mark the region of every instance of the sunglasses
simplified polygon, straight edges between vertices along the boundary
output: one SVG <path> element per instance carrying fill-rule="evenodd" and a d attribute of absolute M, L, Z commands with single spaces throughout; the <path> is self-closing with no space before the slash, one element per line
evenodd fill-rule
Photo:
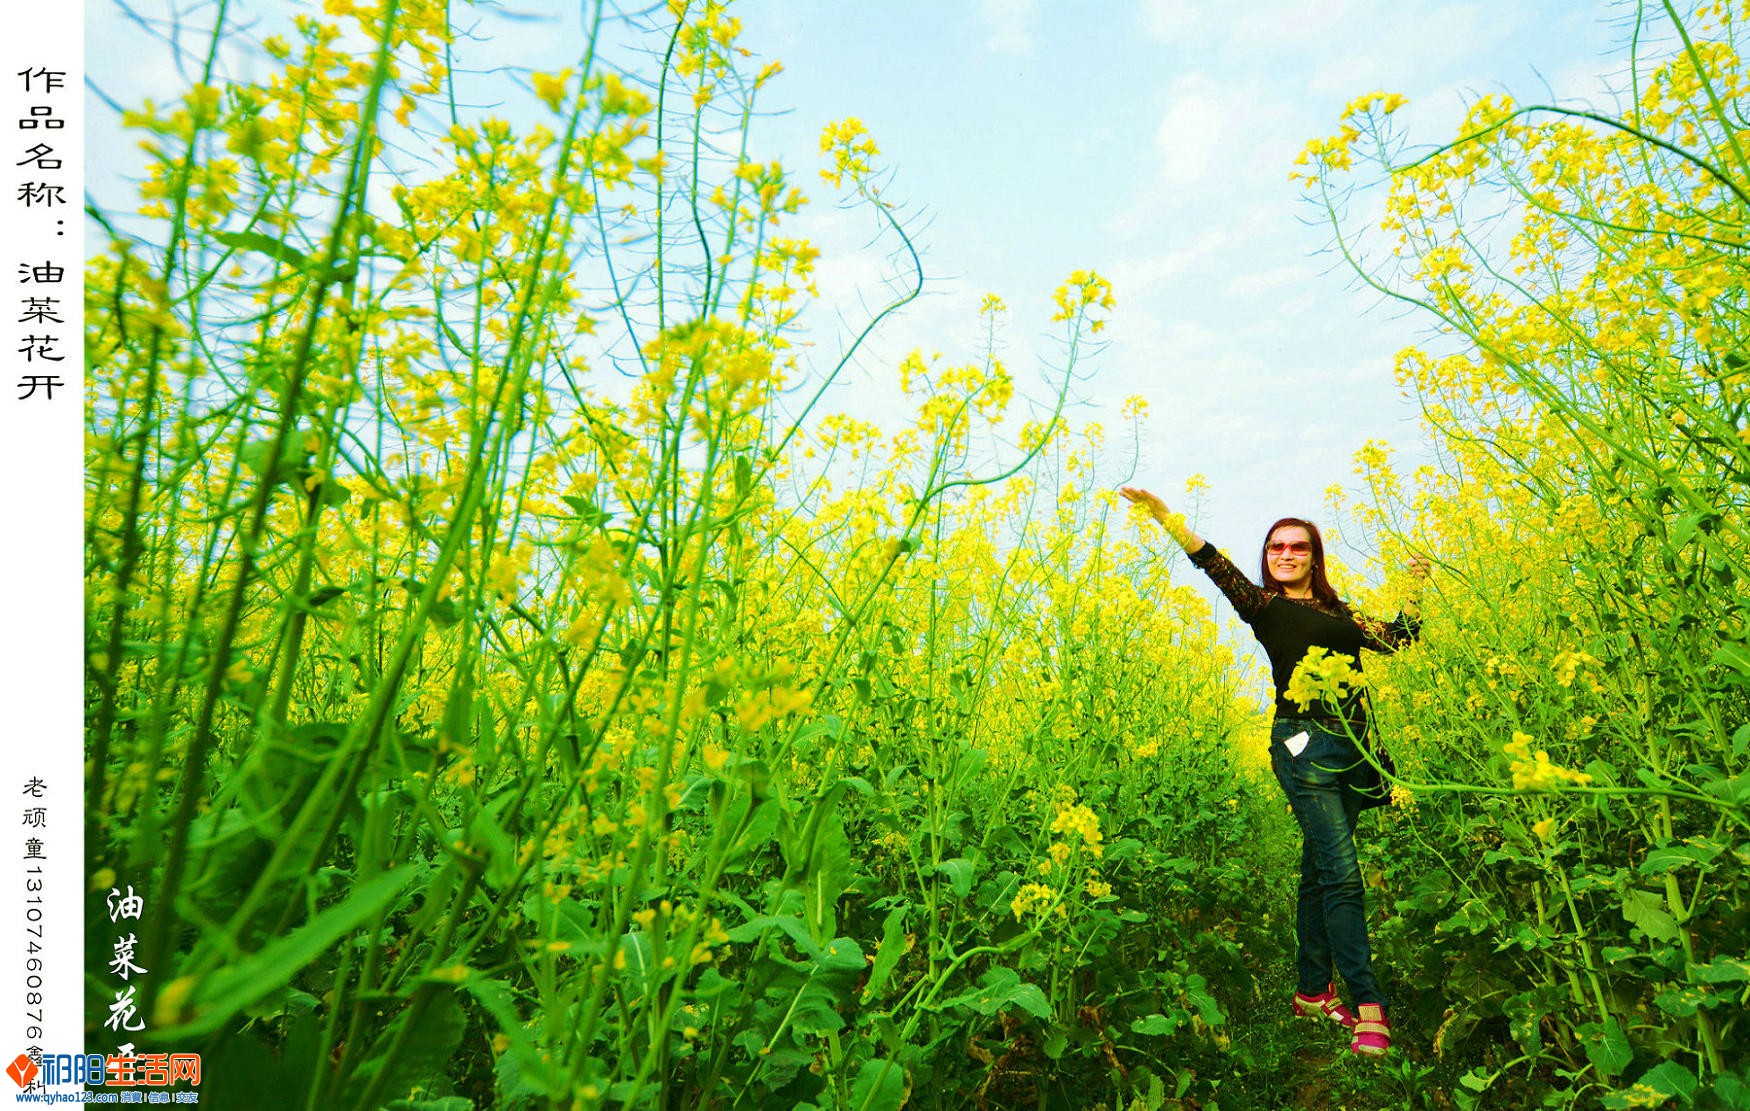
<path fill-rule="evenodd" d="M 1306 541 L 1284 542 L 1277 542 L 1273 541 L 1266 544 L 1266 551 L 1272 555 L 1278 555 L 1284 552 L 1301 555 L 1311 554 L 1312 548 L 1311 543 Z"/>

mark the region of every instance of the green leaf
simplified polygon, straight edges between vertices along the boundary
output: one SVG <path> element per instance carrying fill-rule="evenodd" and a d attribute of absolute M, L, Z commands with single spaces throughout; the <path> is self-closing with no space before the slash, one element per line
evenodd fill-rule
<path fill-rule="evenodd" d="M 499 888 L 505 887 L 516 871 L 518 854 L 515 842 L 496 820 L 490 810 L 483 808 L 476 812 L 469 828 L 469 835 L 472 843 L 487 850 L 488 865 L 484 877 L 489 884 Z"/>
<path fill-rule="evenodd" d="M 1225 1024 L 1226 1016 L 1219 1003 L 1209 991 L 1206 979 L 1198 973 L 1190 973 L 1185 980 L 1185 994 L 1195 1008 L 1203 1022 L 1210 1026 L 1217 1026 Z"/>
<path fill-rule="evenodd" d="M 254 251 L 313 276 L 320 269 L 314 260 L 283 241 L 258 232 L 240 231 L 236 232 L 215 232 L 212 237 L 220 243 L 235 250 L 245 250 Z"/>
<path fill-rule="evenodd" d="M 1509 1032 L 1516 1043 L 1529 1054 L 1537 1054 L 1541 1048 L 1541 1021 L 1545 1014 L 1534 992 L 1527 991 L 1513 996 L 1503 1004 L 1503 1010 L 1509 1019 Z"/>
<path fill-rule="evenodd" d="M 405 865 L 355 886 L 346 898 L 316 915 L 311 921 L 252 954 L 209 973 L 189 987 L 177 1013 L 156 1015 L 155 1027 L 162 1027 L 160 1035 L 170 1041 L 189 1040 L 215 1031 L 237 1013 L 287 984 L 294 975 L 318 959 L 333 945 L 395 899 L 417 871 L 413 865 Z M 173 981 L 159 997 L 159 1011 L 163 1009 L 179 981 Z"/>
<path fill-rule="evenodd" d="M 869 1060 L 862 1065 L 852 1086 L 847 1111 L 898 1111 L 905 1099 L 905 1068 L 893 1060 Z"/>
<path fill-rule="evenodd" d="M 810 927 L 818 938 L 831 937 L 836 930 L 836 903 L 848 886 L 852 875 L 852 852 L 842 819 L 837 812 L 837 800 L 843 791 L 835 789 L 819 802 L 818 806 L 830 808 L 818 825 L 810 850 L 808 871 L 806 879 L 807 911 Z"/>
<path fill-rule="evenodd" d="M 611 522 L 614 517 L 591 499 L 569 495 L 561 495 L 561 500 L 571 507 L 577 512 L 582 523 L 588 528 L 599 528 Z"/>
<path fill-rule="evenodd" d="M 347 593 L 348 587 L 326 586 L 313 590 L 308 599 L 308 605 L 313 608 L 321 606 Z"/>
<path fill-rule="evenodd" d="M 937 863 L 935 872 L 948 878 L 950 888 L 957 897 L 964 898 L 971 892 L 974 875 L 974 866 L 971 860 L 963 857 L 959 857 Z"/>
<path fill-rule="evenodd" d="M 1060 1059 L 1068 1045 L 1068 1035 L 1061 1029 L 1054 1026 L 1046 1036 L 1042 1044 L 1042 1049 L 1048 1059 L 1055 1060 Z"/>
<path fill-rule="evenodd" d="M 1737 1076 L 1728 1074 L 1719 1076 L 1711 1087 L 1710 1092 L 1720 1106 L 1730 1111 L 1750 1111 L 1750 1086 Z"/>
<path fill-rule="evenodd" d="M 1455 913 L 1435 926 L 1435 934 L 1456 932 L 1461 930 L 1472 935 L 1480 933 L 1492 924 L 1493 916 L 1485 904 L 1481 900 L 1473 899 L 1465 902 Z"/>
<path fill-rule="evenodd" d="M 904 931 L 909 905 L 902 905 L 889 912 L 883 923 L 883 935 L 862 994 L 862 999 L 866 1004 L 876 998 L 904 953 Z"/>
<path fill-rule="evenodd" d="M 779 803 L 772 799 L 758 801 L 757 796 L 762 789 L 764 769 L 761 765 L 750 770 L 749 781 L 753 784 L 751 796 L 744 796 L 736 802 L 737 826 L 740 830 L 726 850 L 725 861 L 731 864 L 738 864 L 755 851 L 763 848 L 772 841 L 778 829 L 780 813 Z M 749 812 L 744 824 L 739 819 L 739 814 Z"/>
<path fill-rule="evenodd" d="M 1130 1028 L 1132 1032 L 1148 1036 L 1160 1036 L 1170 1034 L 1180 1026 L 1179 1017 L 1156 1013 L 1132 1021 Z"/>
<path fill-rule="evenodd" d="M 1625 893 L 1622 911 L 1624 919 L 1640 928 L 1648 937 L 1663 941 L 1671 941 L 1678 937 L 1678 928 L 1674 918 L 1667 912 L 1663 898 L 1653 892 L 1631 888 Z"/>
<path fill-rule="evenodd" d="M 1688 1069 L 1672 1061 L 1665 1061 L 1655 1066 L 1642 1075 L 1635 1083 L 1634 1088 L 1647 1087 L 1660 1094 L 1662 1099 L 1679 1098 L 1687 1103 L 1694 1094 L 1698 1085 L 1695 1075 Z"/>
<path fill-rule="evenodd" d="M 351 499 L 351 491 L 346 485 L 331 479 L 320 483 L 317 487 L 318 499 L 321 505 L 333 508 L 344 505 Z"/>
<path fill-rule="evenodd" d="M 1704 844 L 1696 845 L 1668 846 L 1652 850 L 1636 870 L 1644 875 L 1658 875 L 1688 866 L 1710 863 L 1723 850 L 1718 846 Z"/>
<path fill-rule="evenodd" d="M 575 899 L 567 897 L 548 904 L 542 892 L 533 889 L 526 898 L 525 913 L 531 921 L 540 921 L 544 913 L 551 913 L 548 941 L 562 942 L 572 947 L 567 951 L 599 955 L 606 951 L 594 913 Z"/>
<path fill-rule="evenodd" d="M 1743 959 L 1719 958 L 1706 965 L 1694 966 L 1691 970 L 1695 977 L 1706 983 L 1718 983 L 1750 981 L 1750 961 Z"/>
<path fill-rule="evenodd" d="M 403 1093 L 418 1088 L 430 1088 L 435 1081 L 446 1079 L 446 1066 L 463 1039 L 467 1020 L 453 991 L 445 988 L 432 998 L 431 1002 L 416 1014 L 413 1006 L 408 1007 L 383 1031 L 356 1072 L 357 1093 L 381 1071 L 386 1073 L 377 1090 L 380 1094 Z M 411 1020 L 415 1025 L 392 1059 L 386 1055 L 403 1028 Z"/>
<path fill-rule="evenodd" d="M 836 1032 L 844 1027 L 844 1018 L 837 1012 L 840 1006 L 851 1002 L 856 983 L 866 964 L 864 956 L 854 939 L 840 937 L 835 939 L 824 948 L 808 968 L 806 979 L 798 990 L 790 1007 L 792 1029 L 802 1035 L 822 1035 Z"/>
<path fill-rule="evenodd" d="M 1466 1089 L 1480 1093 L 1486 1090 L 1491 1084 L 1494 1077 L 1487 1074 L 1485 1068 L 1477 1067 L 1466 1073 L 1459 1078 L 1459 1083 Z"/>
<path fill-rule="evenodd" d="M 501 1058 L 501 1067 L 514 1064 L 520 1084 L 535 1093 L 550 1098 L 564 1088 L 563 1080 L 556 1074 L 553 1064 L 538 1048 L 515 1002 L 513 990 L 504 982 L 475 975 L 468 977 L 462 985 L 491 1015 L 499 1031 L 509 1039 L 509 1046 Z"/>
<path fill-rule="evenodd" d="M 1728 642 L 1717 649 L 1712 658 L 1714 663 L 1735 669 L 1745 676 L 1750 678 L 1750 644 L 1739 642 Z"/>
<path fill-rule="evenodd" d="M 1676 522 L 1670 533 L 1670 547 L 1674 550 L 1680 549 L 1686 545 L 1698 529 L 1706 531 L 1706 527 L 1719 517 L 1718 511 L 1706 510 L 1685 515 Z"/>
<path fill-rule="evenodd" d="M 1579 1027 L 1582 1043 L 1588 1059 L 1603 1077 L 1613 1077 L 1621 1073 L 1633 1059 L 1633 1051 L 1627 1037 L 1613 1016 L 1602 1023 L 1589 1023 Z"/>
<path fill-rule="evenodd" d="M 1017 971 L 1006 966 L 998 966 L 987 971 L 977 986 L 942 1004 L 940 1009 L 945 1010 L 960 1006 L 967 1007 L 981 1015 L 990 1016 L 1010 1006 L 1017 1006 L 1037 1018 L 1046 1019 L 1051 1015 L 1050 1005 L 1043 992 L 1035 985 L 1021 982 Z"/>
<path fill-rule="evenodd" d="M 289 432 L 281 446 L 277 466 L 272 466 L 273 477 L 276 484 L 291 482 L 295 476 L 295 471 L 303 465 L 308 456 L 301 445 L 301 437 L 295 428 Z M 238 452 L 238 459 L 248 469 L 262 478 L 267 478 L 274 459 L 273 451 L 274 441 L 269 438 L 249 442 Z"/>
<path fill-rule="evenodd" d="M 1167 1095 L 1164 1081 L 1161 1077 L 1144 1066 L 1138 1066 L 1132 1076 L 1132 1092 L 1139 1091 L 1143 1107 L 1150 1111 L 1158 1111 L 1166 1105 Z M 1136 1104 L 1134 1098 L 1130 1107 L 1135 1108 Z M 1182 1100 L 1182 1095 L 1173 1097 Z"/>
<path fill-rule="evenodd" d="M 1684 985 L 1667 990 L 1658 994 L 1655 999 L 1655 1004 L 1662 1010 L 1675 1017 L 1688 1017 L 1694 1015 L 1700 1007 L 1716 1006 L 1723 1001 L 1716 994 L 1706 987 L 1695 985 Z"/>

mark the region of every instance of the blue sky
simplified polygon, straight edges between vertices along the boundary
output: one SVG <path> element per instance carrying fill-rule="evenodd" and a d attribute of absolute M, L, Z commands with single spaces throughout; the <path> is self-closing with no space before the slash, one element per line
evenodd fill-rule
<path fill-rule="evenodd" d="M 1268 522 L 1286 513 L 1322 518 L 1326 487 L 1353 480 L 1351 455 L 1371 438 L 1395 444 L 1405 469 L 1425 459 L 1412 404 L 1391 377 L 1395 352 L 1429 336 L 1430 324 L 1366 292 L 1326 249 L 1331 234 L 1288 171 L 1307 139 L 1332 132 L 1345 102 L 1378 88 L 1411 98 L 1397 117 L 1414 143 L 1450 138 L 1468 101 L 1489 91 L 1609 107 L 1605 76 L 1622 65 L 1620 6 L 1564 0 L 1469 2 L 1122 0 L 1076 3 L 1029 0 L 896 0 L 859 4 L 810 0 L 747 0 L 732 7 L 744 23 L 743 45 L 786 69 L 763 93 L 751 153 L 788 164 L 814 199 L 789 230 L 821 245 L 820 299 L 804 318 L 819 353 L 833 355 L 839 319 L 856 320 L 859 298 L 878 296 L 885 255 L 868 249 L 870 216 L 836 207 L 831 189 L 817 178 L 819 131 L 828 122 L 855 115 L 870 127 L 893 174 L 886 195 L 906 205 L 930 278 L 927 295 L 878 335 L 826 405 L 897 421 L 894 365 L 915 346 L 960 362 L 979 354 L 979 301 L 994 292 L 1011 308 L 999 352 L 1035 397 L 1045 393 L 1037 368 L 1057 355 L 1049 295 L 1072 269 L 1094 268 L 1113 281 L 1118 302 L 1101 354 L 1084 368 L 1074 420 L 1101 420 L 1115 433 L 1121 399 L 1140 393 L 1152 406 L 1134 479 L 1181 503 L 1187 475 L 1210 479 L 1198 530 L 1237 556 L 1249 554 Z M 496 98 L 491 83 L 576 63 L 579 5 L 528 2 L 510 19 L 458 5 L 457 20 L 479 20 L 481 36 L 457 42 L 457 67 L 485 103 Z M 109 94 L 128 104 L 182 89 L 160 45 L 143 46 L 139 28 L 105 0 L 93 0 L 87 19 L 90 70 Z M 236 9 L 263 36 L 301 7 L 261 2 Z M 103 108 L 92 106 L 92 150 L 124 151 Z M 101 194 L 105 156 L 94 154 L 91 181 Z"/>
<path fill-rule="evenodd" d="M 747 45 L 784 60 L 785 72 L 764 101 L 791 113 L 760 123 L 759 136 L 791 161 L 808 156 L 821 124 L 849 114 L 864 119 L 896 172 L 889 194 L 916 206 L 932 295 L 887 334 L 858 373 L 875 382 L 912 345 L 962 358 L 976 350 L 978 299 L 994 291 L 1011 307 L 1005 357 L 1020 370 L 1044 352 L 1050 292 L 1072 268 L 1093 267 L 1113 281 L 1119 305 L 1078 415 L 1117 426 L 1117 403 L 1142 393 L 1152 406 L 1136 478 L 1174 501 L 1193 472 L 1210 478 L 1200 531 L 1234 553 L 1249 552 L 1271 520 L 1288 513 L 1321 517 L 1326 486 L 1352 479 L 1351 454 L 1371 437 L 1392 442 L 1408 465 L 1423 460 L 1413 403 L 1401 396 L 1391 374 L 1395 352 L 1428 336 L 1428 323 L 1362 290 L 1326 248 L 1330 232 L 1287 173 L 1306 140 L 1332 132 L 1345 102 L 1379 88 L 1411 98 L 1398 117 L 1416 142 L 1450 138 L 1469 99 L 1494 91 L 1607 105 L 1599 75 L 1616 64 L 1619 31 L 1610 6 L 1578 3 L 1280 2 L 1049 3 L 1031 0 L 845 5 L 793 0 L 755 0 L 740 7 Z M 865 226 L 820 203 L 802 221 L 828 251 L 822 301 L 870 280 L 872 261 L 854 256 Z"/>

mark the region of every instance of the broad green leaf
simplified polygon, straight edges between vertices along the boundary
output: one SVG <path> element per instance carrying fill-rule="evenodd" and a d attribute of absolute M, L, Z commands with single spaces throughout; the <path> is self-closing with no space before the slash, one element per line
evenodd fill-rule
<path fill-rule="evenodd" d="M 1633 1059 L 1633 1051 L 1627 1037 L 1613 1016 L 1602 1023 L 1588 1023 L 1579 1028 L 1583 1046 L 1588 1059 L 1602 1076 L 1609 1077 L 1619 1075 Z"/>
<path fill-rule="evenodd" d="M 1750 645 L 1742 642 L 1729 642 L 1720 646 L 1713 655 L 1713 663 L 1730 667 L 1750 678 Z"/>
<path fill-rule="evenodd" d="M 1048 1059 L 1057 1060 L 1061 1058 L 1068 1045 L 1068 1038 L 1067 1033 L 1057 1026 L 1053 1026 L 1042 1043 L 1042 1049 Z"/>
<path fill-rule="evenodd" d="M 883 922 L 883 935 L 862 994 L 862 1001 L 868 1003 L 878 997 L 880 992 L 904 953 L 904 932 L 909 906 L 899 906 L 890 911 Z"/>
<path fill-rule="evenodd" d="M 611 523 L 613 516 L 592 500 L 584 497 L 562 494 L 560 499 L 576 511 L 582 524 L 587 528 L 599 528 Z"/>
<path fill-rule="evenodd" d="M 950 888 L 957 897 L 963 898 L 970 894 L 974 877 L 974 866 L 971 860 L 963 857 L 958 857 L 938 863 L 935 868 L 936 873 L 947 877 Z"/>
<path fill-rule="evenodd" d="M 1481 1067 L 1477 1067 L 1462 1075 L 1459 1079 L 1459 1083 L 1468 1090 L 1480 1093 L 1488 1088 L 1494 1078 Z"/>
<path fill-rule="evenodd" d="M 1168 1016 L 1159 1012 L 1132 1021 L 1130 1028 L 1132 1032 L 1149 1036 L 1158 1036 L 1170 1034 L 1180 1026 L 1181 1020 L 1176 1016 Z"/>
<path fill-rule="evenodd" d="M 905 1099 L 905 1068 L 893 1060 L 869 1060 L 862 1065 L 852 1085 L 848 1111 L 898 1111 Z"/>
<path fill-rule="evenodd" d="M 1037 1018 L 1046 1019 L 1051 1015 L 1050 1005 L 1043 992 L 1035 985 L 1021 982 L 1017 971 L 1006 966 L 998 966 L 987 971 L 977 987 L 964 992 L 940 1006 L 944 1010 L 960 1006 L 968 1007 L 977 1013 L 988 1016 L 1015 1005 Z"/>
<path fill-rule="evenodd" d="M 378 1088 L 379 1097 L 427 1087 L 446 1079 L 446 1067 L 463 1039 L 467 1020 L 453 990 L 445 988 L 439 991 L 424 1008 L 417 1011 L 410 1005 L 382 1032 L 357 1070 L 354 1086 L 354 1100 L 381 1070 L 386 1073 Z M 409 1022 L 414 1024 L 391 1058 L 387 1054 Z"/>
<path fill-rule="evenodd" d="M 872 785 L 864 778 L 860 776 L 848 776 L 840 779 L 840 783 L 849 789 L 855 791 L 860 795 L 866 798 L 873 798 L 876 792 Z"/>
<path fill-rule="evenodd" d="M 1209 991 L 1206 979 L 1198 973 L 1191 973 L 1185 978 L 1185 994 L 1195 1008 L 1203 1022 L 1210 1026 L 1217 1026 L 1225 1024 L 1226 1016 L 1219 1003 Z"/>
<path fill-rule="evenodd" d="M 1710 1093 L 1721 1107 L 1729 1111 L 1750 1111 L 1750 1086 L 1742 1079 L 1733 1075 L 1722 1075 L 1717 1078 L 1711 1088 Z"/>
<path fill-rule="evenodd" d="M 818 939 L 831 938 L 836 930 L 836 903 L 850 882 L 852 875 L 852 852 L 842 819 L 837 812 L 837 800 L 843 788 L 832 791 L 817 805 L 833 807 L 817 825 L 810 855 L 806 879 L 807 911 L 810 926 Z"/>
<path fill-rule="evenodd" d="M 562 951 L 574 957 L 592 953 L 599 954 L 606 951 L 595 915 L 575 899 L 568 897 L 551 901 L 538 890 L 530 890 L 525 903 L 525 914 L 533 921 L 545 921 L 548 941 L 566 944 L 569 948 Z"/>
<path fill-rule="evenodd" d="M 1528 1053 L 1535 1055 L 1541 1048 L 1541 1023 L 1543 1013 L 1529 991 L 1512 997 L 1504 1004 L 1503 1009 L 1509 1019 L 1509 1031 L 1515 1042 Z"/>
<path fill-rule="evenodd" d="M 272 469 L 275 483 L 289 483 L 294 479 L 296 471 L 303 465 L 309 454 L 303 449 L 301 436 L 295 428 L 289 432 L 281 446 L 277 464 Z M 274 459 L 272 438 L 250 441 L 238 452 L 238 459 L 244 466 L 257 475 L 266 478 Z"/>
<path fill-rule="evenodd" d="M 1458 911 L 1436 925 L 1435 934 L 1450 933 L 1461 931 L 1473 935 L 1481 932 L 1489 927 L 1494 919 L 1488 908 L 1479 900 L 1473 899 L 1462 904 Z"/>
<path fill-rule="evenodd" d="M 405 865 L 356 886 L 344 900 L 318 913 L 309 923 L 273 941 L 260 950 L 188 984 L 186 977 L 172 982 L 160 993 L 154 1025 L 167 1042 L 192 1039 L 215 1031 L 238 1012 L 284 986 L 296 974 L 395 899 L 417 871 L 412 865 Z"/>
<path fill-rule="evenodd" d="M 1622 909 L 1623 918 L 1638 927 L 1649 937 L 1663 941 L 1673 941 L 1678 935 L 1678 928 L 1674 919 L 1665 908 L 1664 900 L 1661 896 L 1644 890 L 1631 888 L 1625 893 Z"/>
<path fill-rule="evenodd" d="M 1674 524 L 1670 533 L 1670 547 L 1674 550 L 1683 548 L 1690 540 L 1698 529 L 1705 529 L 1720 517 L 1717 511 L 1707 510 L 1685 515 Z"/>
<path fill-rule="evenodd" d="M 1662 846 L 1651 851 L 1637 869 L 1643 875 L 1656 875 L 1689 866 L 1709 863 L 1719 855 L 1722 850 L 1720 846 L 1703 845 Z"/>
<path fill-rule="evenodd" d="M 515 843 L 494 817 L 490 810 L 483 808 L 476 812 L 470 826 L 470 839 L 472 843 L 487 850 L 488 865 L 485 875 L 486 881 L 496 887 L 504 887 L 515 873 L 517 865 L 517 851 Z"/>
<path fill-rule="evenodd" d="M 331 479 L 320 483 L 315 488 L 320 504 L 330 507 L 338 507 L 346 504 L 351 499 L 351 490 L 342 483 Z"/>
<path fill-rule="evenodd" d="M 1718 1005 L 1722 1000 L 1713 992 L 1705 987 L 1694 985 L 1683 985 L 1659 993 L 1655 999 L 1655 1004 L 1662 1010 L 1675 1017 L 1687 1017 L 1695 1014 L 1698 1008 Z"/>
<path fill-rule="evenodd" d="M 761 801 L 755 796 L 746 796 L 732 804 L 737 814 L 748 814 L 744 821 L 737 821 L 738 832 L 726 850 L 726 862 L 733 864 L 740 862 L 753 852 L 771 843 L 779 828 L 780 808 L 776 800 L 768 799 Z"/>
<path fill-rule="evenodd" d="M 1634 1088 L 1647 1087 L 1658 1093 L 1664 1098 L 1677 1097 L 1687 1103 L 1699 1085 L 1693 1072 L 1674 1061 L 1665 1061 L 1651 1068 L 1636 1081 Z"/>
<path fill-rule="evenodd" d="M 856 983 L 867 963 L 855 940 L 841 937 L 830 942 L 807 967 L 806 977 L 790 1004 L 790 1027 L 801 1035 L 818 1035 L 836 1032 L 844 1027 L 845 1022 L 838 1009 L 852 1002 Z"/>
<path fill-rule="evenodd" d="M 1691 970 L 1698 979 L 1706 983 L 1718 983 L 1750 981 L 1750 960 L 1727 958 L 1719 958 L 1706 965 L 1694 966 Z"/>
<path fill-rule="evenodd" d="M 507 1065 L 514 1064 L 518 1086 L 543 1097 L 550 1097 L 563 1088 L 563 1083 L 555 1073 L 552 1063 L 538 1049 L 516 1005 L 512 989 L 504 982 L 479 976 L 471 976 L 461 984 L 491 1015 L 497 1028 L 509 1041 L 507 1052 L 500 1056 L 500 1072 Z"/>

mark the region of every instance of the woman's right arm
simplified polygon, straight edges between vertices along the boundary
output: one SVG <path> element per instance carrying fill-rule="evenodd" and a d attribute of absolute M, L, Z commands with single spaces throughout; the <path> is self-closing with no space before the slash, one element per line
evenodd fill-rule
<path fill-rule="evenodd" d="M 1191 531 L 1182 514 L 1171 511 L 1159 497 L 1144 489 L 1126 486 L 1120 488 L 1120 494 L 1130 502 L 1143 506 L 1157 522 L 1161 524 L 1180 546 L 1189 554 L 1195 553 L 1204 546 L 1205 542 Z"/>
<path fill-rule="evenodd" d="M 1120 494 L 1133 503 L 1144 506 L 1186 552 L 1194 565 L 1202 569 L 1229 600 L 1241 618 L 1249 623 L 1268 604 L 1269 595 L 1251 581 L 1219 550 L 1191 532 L 1182 515 L 1171 511 L 1158 496 L 1140 488 L 1120 487 Z"/>

